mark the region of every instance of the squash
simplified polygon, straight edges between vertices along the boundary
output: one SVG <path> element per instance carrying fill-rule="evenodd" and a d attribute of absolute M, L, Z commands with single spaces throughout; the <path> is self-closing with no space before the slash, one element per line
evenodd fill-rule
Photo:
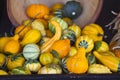
<path fill-rule="evenodd" d="M 62 39 L 69 39 L 70 40 L 70 44 L 73 45 L 74 45 L 75 41 L 76 41 L 76 37 L 74 31 L 71 30 L 67 28 L 68 29 L 63 30 L 63 32 L 61 38 Z"/>
<path fill-rule="evenodd" d="M 65 57 L 61 59 L 59 63 L 65 73 L 70 73 L 67 68 L 66 65 L 67 58 L 68 58 L 70 57 Z"/>
<path fill-rule="evenodd" d="M 86 57 L 88 61 L 88 63 L 89 65 L 97 63 L 96 62 L 96 58 L 91 51 L 90 53 L 88 53 L 87 52 Z"/>
<path fill-rule="evenodd" d="M 94 44 L 94 50 L 98 51 L 99 52 L 105 52 L 109 51 L 109 45 L 104 41 L 95 41 Z"/>
<path fill-rule="evenodd" d="M 70 0 L 72 1 L 67 1 L 63 8 L 63 15 L 64 17 L 68 17 L 72 19 L 76 19 L 77 18 L 81 15 L 82 11 L 82 8 L 81 3 L 74 0 Z"/>
<path fill-rule="evenodd" d="M 69 39 L 65 39 L 63 40 L 58 40 L 55 42 L 53 44 L 50 49 L 51 53 L 54 49 L 57 53 L 59 58 L 63 58 L 63 57 L 67 56 L 70 50 L 70 40 Z"/>
<path fill-rule="evenodd" d="M 44 37 L 40 40 L 40 44 L 39 42 L 40 46 L 41 46 L 49 40 L 51 39 L 48 37 Z"/>
<path fill-rule="evenodd" d="M 45 36 L 46 35 L 45 28 L 42 22 L 38 19 L 34 20 L 31 24 L 32 29 L 35 29 L 40 31 L 42 36 Z"/>
<path fill-rule="evenodd" d="M 77 53 L 73 56 L 72 57 L 68 57 L 66 61 L 66 66 L 69 72 L 70 71 L 72 73 L 78 74 L 85 73 L 88 69 L 88 61 L 85 55 L 86 55 L 86 49 L 84 47 L 80 47 L 82 48 L 79 48 Z"/>
<path fill-rule="evenodd" d="M 52 63 L 53 61 L 53 55 L 49 52 L 44 52 L 43 54 L 42 52 L 39 58 L 40 63 L 43 65 L 47 65 Z"/>
<path fill-rule="evenodd" d="M 75 24 L 74 24 L 70 26 L 69 25 L 69 29 L 74 31 L 76 38 L 78 38 L 81 34 L 81 30 L 80 26 L 79 26 Z"/>
<path fill-rule="evenodd" d="M 13 69 L 9 72 L 10 74 L 11 75 L 30 75 L 31 74 L 30 70 L 25 67 L 17 67 Z"/>
<path fill-rule="evenodd" d="M 45 66 L 44 66 L 41 68 L 40 69 L 38 72 L 38 74 L 61 74 L 62 72 L 62 68 L 58 65 L 54 64 L 50 64 Z"/>
<path fill-rule="evenodd" d="M 32 4 L 27 7 L 27 9 L 26 9 L 26 13 L 28 17 L 33 18 L 36 16 L 36 18 L 43 18 L 44 16 L 49 14 L 49 8 L 45 4 Z M 37 14 L 38 14 L 38 15 Z M 37 16 L 36 16 L 37 15 Z"/>
<path fill-rule="evenodd" d="M 1 68 L 4 67 L 4 66 L 6 63 L 7 58 L 4 54 L 0 53 L 0 66 Z"/>
<path fill-rule="evenodd" d="M 87 25 L 83 28 L 82 33 L 82 35 L 87 35 L 93 39 L 95 41 L 102 41 L 104 34 L 104 32 L 101 26 L 97 24 L 93 23 Z"/>
<path fill-rule="evenodd" d="M 55 41 L 59 40 L 61 36 L 62 32 L 61 28 L 59 23 L 53 20 L 52 20 L 49 22 L 53 25 L 54 25 L 56 32 L 54 36 L 48 41 L 43 45 L 41 47 L 41 53 L 46 52 L 48 51 Z"/>
<path fill-rule="evenodd" d="M 10 38 L 12 39 L 5 44 L 4 49 L 3 49 L 5 54 L 10 54 L 15 55 L 19 53 L 21 47 L 20 44 L 19 39 L 19 35 L 17 34 L 12 37 Z"/>
<path fill-rule="evenodd" d="M 2 70 L 0 70 L 0 75 L 8 75 L 8 73 L 6 71 Z"/>
<path fill-rule="evenodd" d="M 23 49 L 23 56 L 24 56 L 26 60 L 33 59 L 38 59 L 40 53 L 40 49 L 39 49 L 38 45 L 34 44 L 27 44 Z"/>
<path fill-rule="evenodd" d="M 93 64 L 91 65 L 90 65 L 88 69 L 88 73 L 97 74 L 108 74 L 112 73 L 109 68 L 101 64 Z"/>
<path fill-rule="evenodd" d="M 59 23 L 59 24 L 62 29 L 63 30 L 67 28 L 68 28 L 68 26 L 67 22 L 66 22 L 60 18 L 56 17 L 54 17 L 50 20 L 54 20 Z M 53 24 L 49 23 L 49 28 L 53 34 L 54 33 L 56 32 L 55 27 Z"/>
<path fill-rule="evenodd" d="M 38 43 L 40 41 L 41 37 L 41 32 L 40 31 L 35 29 L 32 29 L 30 30 L 26 33 L 24 37 L 20 43 L 23 47 L 24 46 L 27 44 L 34 43 Z"/>
<path fill-rule="evenodd" d="M 12 55 L 8 56 L 7 63 L 7 67 L 10 71 L 11 70 L 17 67 L 22 66 L 23 66 L 23 65 L 25 61 L 24 57 L 20 54 L 16 55 Z"/>
<path fill-rule="evenodd" d="M 86 35 L 82 35 L 84 36 L 79 36 L 81 37 L 77 38 L 76 42 L 76 46 L 77 48 L 84 47 L 85 48 L 87 53 L 91 51 L 92 51 L 93 47 L 94 49 L 94 44 L 93 39 L 92 39 Z"/>
<path fill-rule="evenodd" d="M 9 37 L 3 36 L 5 37 L 0 37 L 0 52 L 4 52 L 4 48 L 7 42 L 8 43 L 11 39 L 11 37 Z"/>
<path fill-rule="evenodd" d="M 62 18 L 62 19 L 67 22 L 68 26 L 70 26 L 74 23 L 73 22 L 70 18 L 67 17 L 66 17 Z"/>
<path fill-rule="evenodd" d="M 119 72 L 120 70 L 120 58 L 117 57 L 110 52 L 109 51 L 105 52 L 100 52 L 94 51 L 93 53 L 98 60 L 103 64 L 108 67 L 111 71 L 115 72 Z"/>
<path fill-rule="evenodd" d="M 74 56 L 77 52 L 77 48 L 75 46 L 71 46 L 70 49 L 68 56 L 71 57 L 69 56 Z"/>
<path fill-rule="evenodd" d="M 33 60 L 29 59 L 29 60 L 25 62 L 24 66 L 32 72 L 38 72 L 38 71 L 41 67 L 40 61 L 39 63 L 37 60 Z"/>
<path fill-rule="evenodd" d="M 18 34 L 18 32 L 20 37 L 22 39 L 27 32 L 32 29 L 30 26 L 27 26 L 26 28 L 24 25 L 20 25 L 20 26 L 18 26 L 15 28 L 14 34 Z M 20 30 L 21 32 L 19 33 Z M 22 30 L 24 28 L 24 30 Z M 25 27 L 25 28 L 24 27 Z M 22 30 L 22 31 L 21 30 Z"/>
<path fill-rule="evenodd" d="M 50 10 L 51 12 L 55 12 L 57 10 L 62 9 L 64 5 L 61 3 L 54 3 L 51 7 L 50 5 Z"/>

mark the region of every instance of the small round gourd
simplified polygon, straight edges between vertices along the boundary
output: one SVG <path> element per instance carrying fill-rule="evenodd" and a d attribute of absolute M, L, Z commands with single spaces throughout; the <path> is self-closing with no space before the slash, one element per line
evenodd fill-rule
<path fill-rule="evenodd" d="M 39 49 L 38 45 L 34 44 L 27 44 L 23 49 L 23 57 L 24 55 L 25 59 L 29 60 L 30 59 L 37 59 L 38 58 L 40 53 L 40 49 Z"/>
<path fill-rule="evenodd" d="M 55 64 L 50 64 L 45 66 L 44 66 L 41 68 L 40 69 L 38 72 L 38 74 L 61 74 L 62 73 L 62 69 L 59 65 Z"/>
<path fill-rule="evenodd" d="M 31 60 L 31 59 L 25 62 L 25 67 L 31 71 L 34 72 L 38 72 L 38 71 L 41 67 L 41 66 L 40 62 L 36 60 Z"/>
<path fill-rule="evenodd" d="M 82 8 L 80 3 L 76 1 L 72 0 L 74 1 L 67 1 L 67 2 L 64 6 L 63 11 L 63 15 L 66 17 L 70 17 L 68 18 L 74 19 L 78 18 L 82 12 Z"/>

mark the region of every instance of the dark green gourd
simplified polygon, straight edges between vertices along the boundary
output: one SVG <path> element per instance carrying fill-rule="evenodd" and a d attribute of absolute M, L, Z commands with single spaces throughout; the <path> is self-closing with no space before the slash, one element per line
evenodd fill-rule
<path fill-rule="evenodd" d="M 64 5 L 63 12 L 63 16 L 68 17 L 72 19 L 75 19 L 79 17 L 82 12 L 82 8 L 80 3 L 76 1 L 72 0 L 74 1 L 69 1 Z"/>

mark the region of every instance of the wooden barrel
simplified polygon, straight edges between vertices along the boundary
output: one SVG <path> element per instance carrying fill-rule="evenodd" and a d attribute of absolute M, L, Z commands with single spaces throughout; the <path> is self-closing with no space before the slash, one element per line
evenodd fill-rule
<path fill-rule="evenodd" d="M 23 20 L 29 19 L 28 18 L 25 11 L 27 6 L 31 4 L 36 3 L 38 4 L 39 3 L 45 4 L 50 7 L 52 5 L 57 2 L 59 2 L 64 4 L 69 0 L 7 0 L 7 10 L 9 18 L 13 25 L 16 26 L 21 24 Z M 82 27 L 83 27 L 88 24 L 94 22 L 95 22 L 98 17 L 102 7 L 103 0 L 77 0 L 75 1 L 79 1 L 81 4 L 83 8 L 83 12 L 82 13 L 78 18 L 74 20 L 75 23 Z"/>

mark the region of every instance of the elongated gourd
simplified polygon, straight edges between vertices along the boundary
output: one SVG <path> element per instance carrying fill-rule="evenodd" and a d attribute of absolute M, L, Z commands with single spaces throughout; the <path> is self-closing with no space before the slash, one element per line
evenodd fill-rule
<path fill-rule="evenodd" d="M 113 55 L 107 52 L 108 53 L 102 53 L 102 54 L 96 51 L 93 52 L 93 53 L 98 60 L 103 64 L 109 68 L 110 68 L 111 71 L 115 72 L 120 71 L 120 59 Z"/>
<path fill-rule="evenodd" d="M 55 41 L 59 40 L 61 36 L 61 33 L 62 31 L 59 23 L 53 20 L 51 20 L 50 23 L 55 26 L 56 33 L 55 34 L 51 39 L 41 46 L 41 53 L 48 51 Z"/>

